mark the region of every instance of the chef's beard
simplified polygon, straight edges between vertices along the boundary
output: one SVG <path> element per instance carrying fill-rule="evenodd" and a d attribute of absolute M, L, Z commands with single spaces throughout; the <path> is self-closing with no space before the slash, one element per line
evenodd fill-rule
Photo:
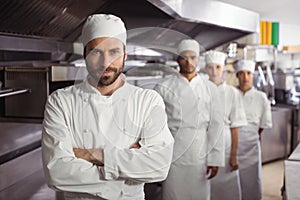
<path fill-rule="evenodd" d="M 98 86 L 101 87 L 108 86 L 114 83 L 119 76 L 122 73 L 123 69 L 123 65 L 119 70 L 116 68 L 108 67 L 105 71 L 113 72 L 113 75 L 111 76 L 106 76 L 102 75 L 99 80 L 98 82 Z M 124 61 L 123 64 L 124 66 Z"/>
<path fill-rule="evenodd" d="M 125 60 L 123 60 L 122 66 L 120 69 L 113 67 L 109 67 L 107 68 L 103 71 L 99 69 L 93 70 L 92 70 L 88 67 L 89 76 L 93 79 L 96 84 L 97 82 L 97 86 L 99 87 L 103 87 L 108 86 L 114 83 L 123 71 Z M 102 74 L 106 71 L 109 72 L 113 72 L 113 74 L 108 76 Z"/>
<path fill-rule="evenodd" d="M 183 74 L 191 74 L 195 72 L 196 70 L 195 66 L 193 69 L 189 70 L 184 68 L 180 68 L 180 73 Z"/>

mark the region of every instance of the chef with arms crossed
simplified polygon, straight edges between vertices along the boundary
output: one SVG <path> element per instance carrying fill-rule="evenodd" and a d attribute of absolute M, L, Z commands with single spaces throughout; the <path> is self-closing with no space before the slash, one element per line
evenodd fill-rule
<path fill-rule="evenodd" d="M 82 38 L 84 49 L 84 56 L 86 61 L 88 73 L 86 80 L 82 83 L 62 89 L 56 91 L 49 96 L 46 106 L 43 124 L 42 155 L 45 174 L 48 185 L 53 189 L 64 192 L 65 199 L 107 199 L 136 200 L 144 199 L 143 187 L 145 182 L 157 182 L 165 179 L 169 169 L 172 157 L 174 140 L 168 128 L 164 104 L 162 98 L 154 91 L 136 87 L 127 83 L 126 78 L 122 71 L 127 54 L 125 53 L 126 43 L 126 29 L 121 19 L 113 15 L 97 14 L 89 16 L 83 27 Z"/>

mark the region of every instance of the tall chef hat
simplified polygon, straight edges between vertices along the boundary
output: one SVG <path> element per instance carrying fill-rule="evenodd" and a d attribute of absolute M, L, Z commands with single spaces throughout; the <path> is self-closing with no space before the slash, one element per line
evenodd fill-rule
<path fill-rule="evenodd" d="M 218 64 L 223 66 L 225 65 L 225 61 L 227 56 L 225 53 L 217 51 L 210 51 L 205 54 L 205 59 L 206 65 L 208 64 L 215 63 L 213 64 Z"/>
<path fill-rule="evenodd" d="M 255 62 L 251 60 L 239 60 L 236 65 L 236 72 L 238 72 L 242 70 L 247 70 L 253 73 L 254 73 L 255 69 Z"/>
<path fill-rule="evenodd" d="M 120 18 L 113 15 L 107 14 L 95 14 L 88 17 L 83 27 L 82 32 L 82 41 L 84 46 L 86 46 L 88 42 L 96 38 L 105 37 L 111 37 L 119 39 L 125 46 L 126 44 L 126 37 L 127 39 L 126 29 L 124 23 Z"/>
<path fill-rule="evenodd" d="M 188 50 L 193 51 L 195 52 L 197 56 L 199 56 L 200 48 L 199 44 L 196 40 L 190 39 L 185 39 L 181 41 L 178 46 L 177 51 L 178 55 L 180 55 L 183 51 L 187 51 Z"/>

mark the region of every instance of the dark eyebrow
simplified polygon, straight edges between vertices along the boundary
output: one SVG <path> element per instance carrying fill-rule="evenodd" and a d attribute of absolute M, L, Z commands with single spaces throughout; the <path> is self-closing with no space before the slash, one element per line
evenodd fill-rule
<path fill-rule="evenodd" d="M 120 50 L 122 49 L 118 47 L 115 48 L 109 49 L 109 51 Z"/>
<path fill-rule="evenodd" d="M 102 50 L 97 48 L 98 47 L 92 47 L 94 48 L 90 48 L 90 51 L 96 50 L 100 52 L 104 52 Z"/>

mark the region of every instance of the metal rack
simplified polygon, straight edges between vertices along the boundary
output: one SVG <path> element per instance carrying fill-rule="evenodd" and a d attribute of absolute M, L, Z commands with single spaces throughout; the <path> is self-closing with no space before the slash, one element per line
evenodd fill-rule
<path fill-rule="evenodd" d="M 25 93 L 30 92 L 30 89 L 19 89 L 7 88 L 3 88 L 5 89 L 0 89 L 0 98 L 4 97 L 11 96 L 19 94 L 21 94 Z"/>

